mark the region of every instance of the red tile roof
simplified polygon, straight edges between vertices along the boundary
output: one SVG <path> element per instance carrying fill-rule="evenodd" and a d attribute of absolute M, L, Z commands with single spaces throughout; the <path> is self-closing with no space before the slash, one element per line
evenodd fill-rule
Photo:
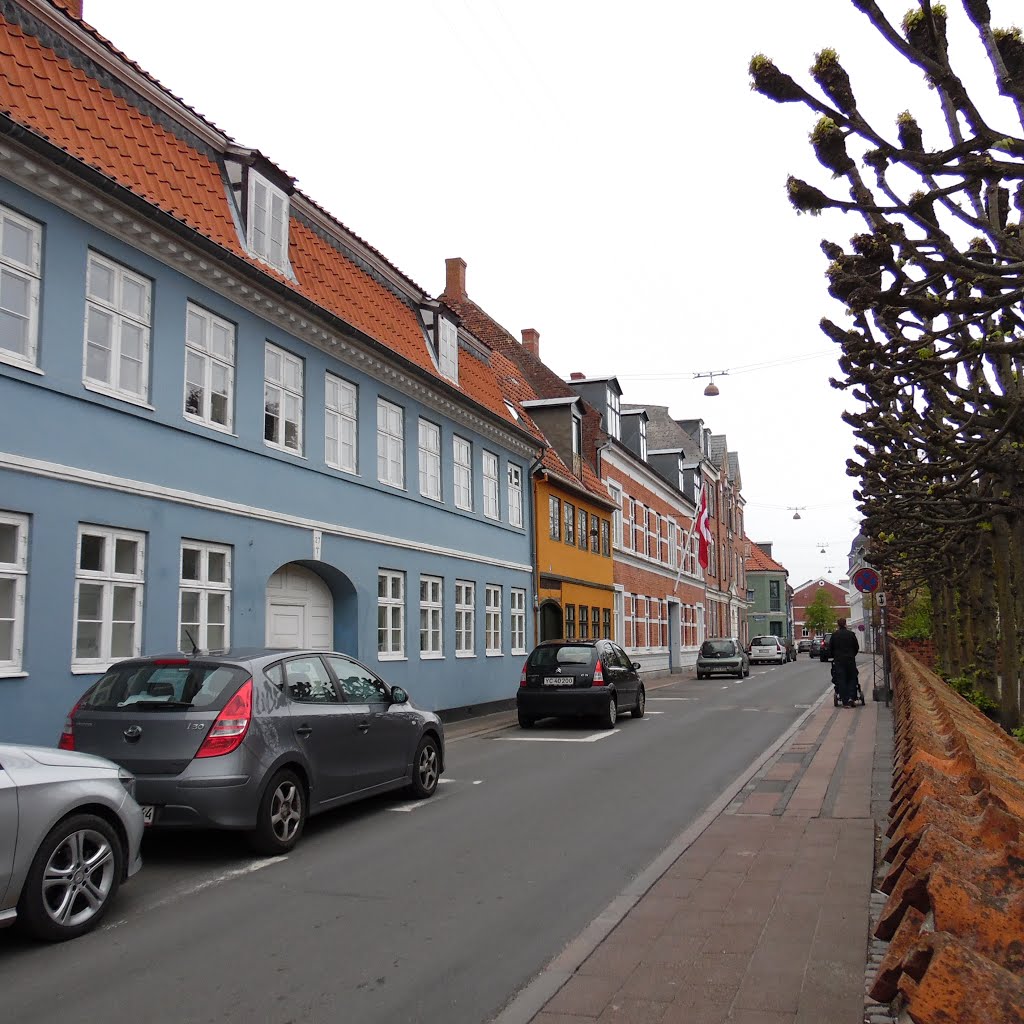
<path fill-rule="evenodd" d="M 745 561 L 747 571 L 771 571 L 787 573 L 788 575 L 788 570 L 769 556 L 752 541 L 750 549 L 751 553 L 747 557 Z"/>
<path fill-rule="evenodd" d="M 194 147 L 15 24 L 0 17 L 0 113 L 211 242 L 228 254 L 360 331 L 429 375 L 440 379 L 414 309 L 292 215 L 289 236 L 289 255 L 296 280 L 285 277 L 249 255 L 239 238 L 218 160 Z M 507 422 L 513 422 L 492 372 L 484 362 L 460 350 L 460 391 Z M 92 35 L 135 70 L 141 70 L 94 31 Z"/>

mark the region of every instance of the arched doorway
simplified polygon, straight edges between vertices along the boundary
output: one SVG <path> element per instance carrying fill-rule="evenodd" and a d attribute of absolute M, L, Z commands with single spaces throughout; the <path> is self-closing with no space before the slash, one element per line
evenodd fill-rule
<path fill-rule="evenodd" d="M 266 589 L 265 643 L 270 648 L 305 648 L 317 650 L 331 650 L 334 645 L 334 600 L 330 589 L 321 577 L 309 569 L 295 563 L 288 563 L 273 573 L 268 581 Z"/>
<path fill-rule="evenodd" d="M 559 639 L 563 637 L 563 620 L 561 607 L 555 601 L 545 601 L 540 607 L 540 640 Z"/>

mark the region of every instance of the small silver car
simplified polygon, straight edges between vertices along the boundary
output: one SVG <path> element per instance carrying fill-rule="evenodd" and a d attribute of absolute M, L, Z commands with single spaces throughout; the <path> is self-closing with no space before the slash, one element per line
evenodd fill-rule
<path fill-rule="evenodd" d="M 114 664 L 84 695 L 68 715 L 59 747 L 96 753 L 128 768 L 137 778 L 137 795 L 147 826 L 157 829 L 217 828 L 246 831 L 257 851 L 271 855 L 286 853 L 300 839 L 307 817 L 362 798 L 404 788 L 420 799 L 433 795 L 444 768 L 444 729 L 438 715 L 416 707 L 402 688 L 391 686 L 350 656 L 334 652 L 259 648 L 143 657 Z"/>
<path fill-rule="evenodd" d="M 144 828 L 142 810 L 133 798 L 135 780 L 131 773 L 108 760 L 86 754 L 39 747 L 0 744 L 0 927 L 16 921 L 34 937 L 55 941 L 74 938 L 94 928 L 105 915 L 123 880 L 135 874 L 142 865 L 139 851 Z"/>
<path fill-rule="evenodd" d="M 740 679 L 750 675 L 750 661 L 738 639 L 734 637 L 726 638 L 710 638 L 704 641 L 699 651 L 696 663 L 696 674 L 698 681 L 716 675 L 729 675 Z"/>

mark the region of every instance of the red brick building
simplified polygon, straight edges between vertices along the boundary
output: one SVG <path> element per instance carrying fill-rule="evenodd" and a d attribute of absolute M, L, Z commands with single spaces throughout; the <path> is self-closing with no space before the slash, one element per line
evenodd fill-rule
<path fill-rule="evenodd" d="M 812 636 L 813 632 L 805 626 L 805 610 L 813 602 L 818 591 L 823 587 L 830 596 L 832 608 L 837 618 L 850 618 L 850 609 L 846 585 L 847 581 L 843 580 L 837 585 L 823 577 L 819 577 L 800 586 L 794 591 L 793 600 L 794 635 L 796 639 Z"/>

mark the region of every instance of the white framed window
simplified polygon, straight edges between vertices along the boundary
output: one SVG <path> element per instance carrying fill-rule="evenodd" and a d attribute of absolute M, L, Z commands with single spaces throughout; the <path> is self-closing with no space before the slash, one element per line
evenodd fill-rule
<path fill-rule="evenodd" d="M 379 397 L 377 404 L 377 458 L 379 482 L 399 488 L 404 487 L 404 412 L 402 408 Z"/>
<path fill-rule="evenodd" d="M 151 283 L 148 279 L 97 253 L 89 252 L 87 267 L 84 367 L 84 382 L 112 396 L 138 402 L 148 401 L 151 304 Z"/>
<path fill-rule="evenodd" d="M 507 470 L 508 516 L 510 526 L 523 527 L 523 504 L 522 471 L 520 467 L 509 464 Z"/>
<path fill-rule="evenodd" d="M 456 325 L 442 316 L 439 320 L 438 347 L 438 361 L 440 373 L 446 378 L 454 383 L 458 384 L 458 338 Z"/>
<path fill-rule="evenodd" d="M 184 415 L 189 419 L 219 429 L 231 431 L 233 419 L 236 329 L 234 324 L 190 302 L 186 310 Z"/>
<path fill-rule="evenodd" d="M 453 436 L 454 486 L 455 507 L 465 510 L 472 510 L 472 450 L 470 442 L 458 436 Z"/>
<path fill-rule="evenodd" d="M 667 521 L 667 561 L 671 568 L 676 569 L 680 567 L 681 563 L 679 547 L 677 522 L 673 519 L 669 518 Z"/>
<path fill-rule="evenodd" d="M 613 525 L 613 541 L 615 548 L 623 548 L 623 523 L 624 519 L 623 514 L 623 490 L 621 486 L 610 483 L 608 486 L 609 493 L 616 506 L 612 519 Z"/>
<path fill-rule="evenodd" d="M 286 270 L 288 266 L 288 246 L 289 200 L 287 195 L 256 172 L 250 170 L 247 221 L 247 244 L 254 255 L 278 269 Z"/>
<path fill-rule="evenodd" d="M 418 427 L 419 455 L 419 480 L 420 494 L 433 500 L 441 501 L 441 434 L 439 425 L 420 418 Z"/>
<path fill-rule="evenodd" d="M 616 389 L 608 385 L 606 389 L 606 420 L 605 429 L 610 436 L 618 440 L 621 436 L 620 403 L 620 397 Z"/>
<path fill-rule="evenodd" d="M 643 461 L 647 461 L 647 436 L 646 432 L 647 428 L 647 422 L 643 416 L 639 416 L 638 421 L 639 437 L 640 457 Z"/>
<path fill-rule="evenodd" d="M 475 585 L 472 581 L 456 580 L 455 589 L 455 647 L 456 657 L 469 657 L 474 655 L 475 651 L 474 641 L 475 621 Z"/>
<path fill-rule="evenodd" d="M 141 625 L 144 591 L 145 534 L 82 524 L 78 530 L 74 610 L 74 624 L 72 670 L 102 671 L 113 661 L 138 655 L 141 650 Z"/>
<path fill-rule="evenodd" d="M 38 311 L 41 277 L 41 258 L 42 228 L 39 224 L 0 204 L 0 360 L 24 367 L 36 367 L 38 356 Z"/>
<path fill-rule="evenodd" d="M 325 378 L 325 462 L 333 468 L 352 473 L 358 472 L 357 457 L 357 434 L 358 392 L 355 384 L 327 372 Z"/>
<path fill-rule="evenodd" d="M 511 653 L 516 654 L 526 654 L 526 590 L 519 588 L 510 588 L 510 631 Z"/>
<path fill-rule="evenodd" d="M 495 585 L 485 585 L 485 654 L 490 655 L 500 655 L 502 651 L 502 587 Z"/>
<path fill-rule="evenodd" d="M 428 576 L 420 576 L 420 657 L 425 659 L 442 657 L 443 619 L 443 581 L 440 577 Z"/>
<path fill-rule="evenodd" d="M 181 546 L 178 633 L 179 649 L 187 652 L 197 647 L 201 650 L 222 650 L 230 647 L 230 624 L 232 549 L 228 546 L 183 539 Z"/>
<path fill-rule="evenodd" d="M 278 449 L 301 455 L 303 450 L 302 428 L 304 393 L 304 367 L 302 359 L 268 342 L 265 347 L 265 426 L 264 435 L 266 444 Z"/>
<path fill-rule="evenodd" d="M 404 657 L 405 651 L 405 572 L 381 569 L 378 573 L 378 659 L 384 660 Z"/>
<path fill-rule="evenodd" d="M 23 645 L 27 580 L 27 565 L 29 516 L 0 511 L 0 676 L 21 674 L 23 662 Z"/>
<path fill-rule="evenodd" d="M 499 461 L 496 455 L 485 450 L 482 454 L 483 500 L 483 510 L 486 517 L 493 519 L 500 519 L 499 492 Z"/>

